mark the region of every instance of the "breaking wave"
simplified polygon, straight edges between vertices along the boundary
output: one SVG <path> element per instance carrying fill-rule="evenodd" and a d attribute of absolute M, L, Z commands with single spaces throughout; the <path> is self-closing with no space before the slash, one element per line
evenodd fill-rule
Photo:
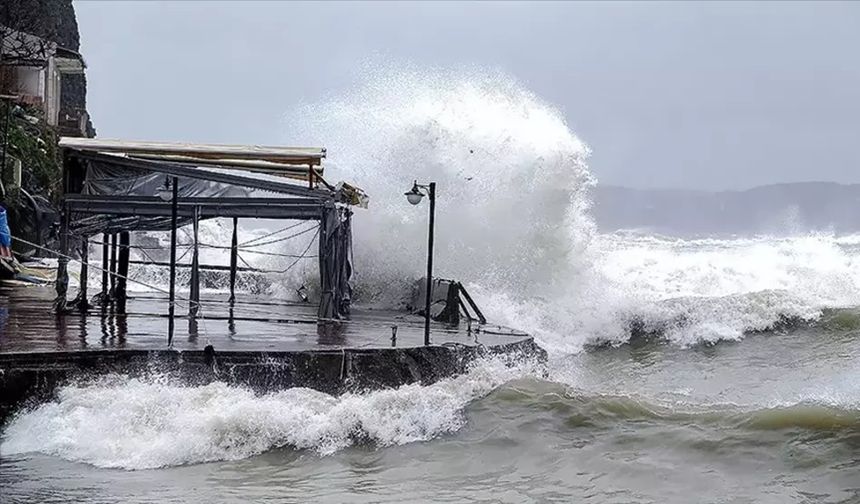
<path fill-rule="evenodd" d="M 764 405 L 658 403 L 636 396 L 583 394 L 565 385 L 525 378 L 496 390 L 482 401 L 486 403 L 493 403 L 495 407 L 504 408 L 514 404 L 527 408 L 537 408 L 552 411 L 564 416 L 566 427 L 608 427 L 618 422 L 635 421 L 647 421 L 680 424 L 692 424 L 702 427 L 733 430 L 781 430 L 802 429 L 810 431 L 838 431 L 845 430 L 860 434 L 860 404 L 823 397 L 801 399 L 795 402 L 782 402 Z"/>
<path fill-rule="evenodd" d="M 144 469 L 214 461 L 243 459 L 279 447 L 313 450 L 321 454 L 329 454 L 355 444 L 368 443 L 385 446 L 428 440 L 459 430 L 465 421 L 463 409 L 472 401 L 484 396 L 504 382 L 534 373 L 534 363 L 525 361 L 516 366 L 504 360 L 481 360 L 469 373 L 427 386 L 413 385 L 365 393 L 333 396 L 305 388 L 295 388 L 259 395 L 248 389 L 217 382 L 203 386 L 181 386 L 164 377 L 134 378 L 123 376 L 113 376 L 99 383 L 65 386 L 58 391 L 56 400 L 19 413 L 6 426 L 0 448 L 5 456 L 30 452 L 40 452 L 101 467 Z"/>
<path fill-rule="evenodd" d="M 372 196 L 371 210 L 355 215 L 358 299 L 396 305 L 413 279 L 421 276 L 424 263 L 426 207 L 410 208 L 401 196 L 414 180 L 438 182 L 437 231 L 437 275 L 462 280 L 494 321 L 531 332 L 553 354 L 575 353 L 591 342 L 624 343 L 636 332 L 654 333 L 683 345 L 738 339 L 748 332 L 771 329 L 787 321 L 814 321 L 824 308 L 858 305 L 860 298 L 857 239 L 823 234 L 797 237 L 714 240 L 686 240 L 629 233 L 600 234 L 589 217 L 589 188 L 594 181 L 586 166 L 589 149 L 569 128 L 561 113 L 506 75 L 484 70 L 432 71 L 374 68 L 355 92 L 306 108 L 292 115 L 289 132 L 302 143 L 330 145 L 328 170 L 365 188 Z"/>
<path fill-rule="evenodd" d="M 825 309 L 860 305 L 860 236 L 817 235 L 723 239 L 682 239 L 629 232 L 599 233 L 589 216 L 589 187 L 595 182 L 587 167 L 588 147 L 570 130 L 562 114 L 508 75 L 483 69 L 432 70 L 384 66 L 369 67 L 354 91 L 297 109 L 288 115 L 284 143 L 329 146 L 326 177 L 331 181 L 348 180 L 365 189 L 371 197 L 370 210 L 355 210 L 355 299 L 359 304 L 402 306 L 415 280 L 425 273 L 427 204 L 411 207 L 402 196 L 415 180 L 438 183 L 435 274 L 462 281 L 493 321 L 530 332 L 554 355 L 574 353 L 593 343 L 621 344 L 638 335 L 656 335 L 684 346 L 740 339 L 746 334 L 817 320 Z M 239 287 L 249 293 L 292 298 L 300 285 L 315 286 L 316 264 L 301 260 L 290 272 L 268 275 L 241 274 Z M 203 243 L 229 244 L 231 229 L 227 222 L 213 221 L 201 225 Z M 306 249 L 312 234 L 265 247 L 263 251 L 296 254 Z M 260 269 L 284 269 L 284 258 L 243 253 L 243 260 Z M 165 270 L 137 268 L 133 277 L 166 286 Z M 240 242 L 264 235 L 269 229 L 247 220 L 240 231 Z M 227 251 L 204 247 L 201 261 L 227 265 Z M 226 285 L 226 275 L 206 281 L 207 286 Z M 180 283 L 189 272 L 180 269 Z"/>
<path fill-rule="evenodd" d="M 816 399 L 762 406 L 710 405 L 653 402 L 634 396 L 584 394 L 567 385 L 536 379 L 530 363 L 512 367 L 500 361 L 482 361 L 471 373 L 428 386 L 410 385 L 394 389 L 335 397 L 302 387 L 258 395 L 247 389 L 221 383 L 192 387 L 173 384 L 167 380 L 117 377 L 95 384 L 63 387 L 55 400 L 16 415 L 5 429 L 2 446 L 3 456 L 39 452 L 101 467 L 134 470 L 247 458 L 277 448 L 308 450 L 324 456 L 354 445 L 390 446 L 431 440 L 461 430 L 471 409 L 485 418 L 507 418 L 514 409 L 527 423 L 530 413 L 549 412 L 565 430 L 584 428 L 609 429 L 626 422 L 689 425 L 721 432 L 731 439 L 740 431 L 791 431 L 860 433 L 860 410 L 857 405 Z"/>

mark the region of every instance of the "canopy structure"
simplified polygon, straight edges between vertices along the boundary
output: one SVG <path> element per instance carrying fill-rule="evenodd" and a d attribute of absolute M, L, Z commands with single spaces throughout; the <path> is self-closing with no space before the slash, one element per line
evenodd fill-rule
<path fill-rule="evenodd" d="M 322 320 L 340 319 L 349 315 L 351 266 L 350 261 L 352 205 L 366 206 L 367 196 L 359 189 L 343 182 L 333 187 L 323 179 L 324 148 L 305 148 L 148 142 L 63 137 L 59 142 L 63 152 L 63 193 L 60 238 L 61 255 L 57 281 L 57 309 L 88 308 L 86 294 L 87 240 L 94 235 L 103 234 L 103 269 L 110 272 L 113 289 L 108 293 L 106 286 L 107 272 L 103 277 L 103 298 L 124 301 L 129 260 L 130 231 L 171 230 L 171 294 L 175 288 L 176 227 L 192 223 L 194 238 L 191 281 L 191 316 L 196 316 L 199 306 L 198 224 L 200 220 L 221 217 L 232 218 L 234 223 L 230 271 L 231 301 L 235 299 L 236 258 L 237 252 L 236 226 L 238 218 L 256 218 L 312 220 L 319 222 L 319 265 L 321 296 L 318 317 Z M 80 242 L 82 259 L 81 292 L 71 306 L 66 299 L 68 287 L 67 262 L 72 242 Z M 111 264 L 107 263 L 109 241 L 112 248 Z M 174 300 L 170 299 L 170 315 L 172 320 Z"/>

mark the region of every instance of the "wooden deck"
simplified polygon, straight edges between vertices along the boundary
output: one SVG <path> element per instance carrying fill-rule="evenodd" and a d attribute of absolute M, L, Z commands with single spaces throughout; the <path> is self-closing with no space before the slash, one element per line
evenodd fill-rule
<path fill-rule="evenodd" d="M 396 348 L 423 347 L 424 318 L 396 311 L 354 308 L 351 319 L 335 327 L 317 326 L 316 305 L 287 303 L 246 296 L 231 309 L 225 296 L 210 295 L 202 297 L 202 317 L 190 321 L 183 310 L 178 308 L 173 348 L 180 351 L 199 350 L 210 344 L 219 351 L 279 352 L 347 349 L 392 348 L 392 326 L 397 328 Z M 42 352 L 72 352 L 109 349 L 162 350 L 167 348 L 167 299 L 159 294 L 132 294 L 127 303 L 126 314 L 117 314 L 97 307 L 84 314 L 55 315 L 52 311 L 53 289 L 45 287 L 0 288 L 0 354 Z M 529 338 L 527 334 L 502 327 L 486 325 L 478 332 L 468 332 L 465 321 L 454 329 L 433 321 L 431 331 L 432 345 L 498 346 Z"/>

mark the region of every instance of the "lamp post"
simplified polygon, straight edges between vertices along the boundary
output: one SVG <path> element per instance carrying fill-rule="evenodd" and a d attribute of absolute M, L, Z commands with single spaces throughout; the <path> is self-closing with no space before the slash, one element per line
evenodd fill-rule
<path fill-rule="evenodd" d="M 425 194 L 429 197 L 429 221 L 428 244 L 428 250 L 425 305 L 425 321 L 424 342 L 425 346 L 430 344 L 430 324 L 431 316 L 430 312 L 432 289 L 433 253 L 434 237 L 435 207 L 435 193 L 436 183 L 434 182 L 424 185 L 420 185 L 415 181 L 411 190 L 404 193 L 409 203 L 413 205 L 419 204 Z"/>

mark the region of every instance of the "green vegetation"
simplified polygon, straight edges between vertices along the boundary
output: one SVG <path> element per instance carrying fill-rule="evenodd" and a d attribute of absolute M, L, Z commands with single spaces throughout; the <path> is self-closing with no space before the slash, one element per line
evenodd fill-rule
<path fill-rule="evenodd" d="M 54 130 L 45 123 L 40 109 L 11 105 L 8 129 L 8 153 L 22 162 L 22 186 L 32 194 L 42 194 L 51 201 L 58 201 L 61 189 L 61 161 L 59 155 L 58 136 Z M 6 196 L 6 203 L 11 206 L 17 203 L 16 191 L 10 191 Z M 7 161 L 7 168 L 4 174 L 4 186 L 11 178 L 10 165 Z M 0 119 L 5 122 L 7 104 Z"/>

